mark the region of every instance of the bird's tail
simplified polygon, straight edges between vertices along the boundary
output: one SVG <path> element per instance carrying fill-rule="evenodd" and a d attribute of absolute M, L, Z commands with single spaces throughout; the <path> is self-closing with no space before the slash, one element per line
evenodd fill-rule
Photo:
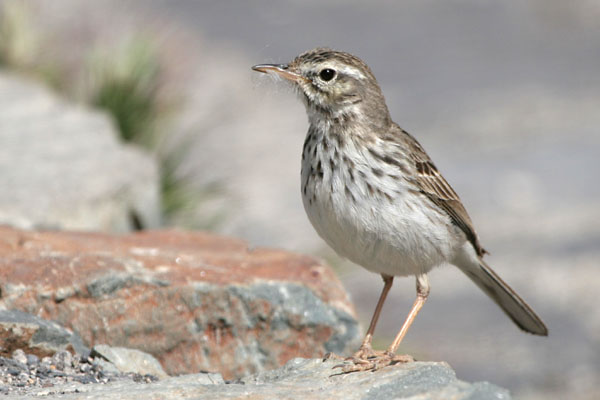
<path fill-rule="evenodd" d="M 455 264 L 507 314 L 519 328 L 525 331 L 536 335 L 547 336 L 548 332 L 547 328 L 543 322 L 526 302 L 507 284 L 473 251 L 465 251 L 455 260 Z"/>

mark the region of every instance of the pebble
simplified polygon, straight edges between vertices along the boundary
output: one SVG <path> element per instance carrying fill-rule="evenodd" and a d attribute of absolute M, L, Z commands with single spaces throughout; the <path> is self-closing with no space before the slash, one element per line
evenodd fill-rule
<path fill-rule="evenodd" d="M 18 349 L 14 351 L 12 355 L 12 359 L 18 362 L 23 364 L 27 364 L 27 357 L 23 350 L 22 349 Z"/>
<path fill-rule="evenodd" d="M 27 356 L 26 354 L 27 364 L 30 365 L 35 365 L 39 363 L 39 357 L 36 357 L 38 356 L 32 354 L 28 354 Z"/>
<path fill-rule="evenodd" d="M 16 349 L 10 357 L 0 357 L 0 395 L 14 394 L 19 395 L 25 394 L 29 388 L 34 387 L 50 388 L 55 385 L 70 382 L 78 382 L 84 384 L 104 384 L 118 380 L 130 380 L 141 384 L 155 382 L 159 378 L 149 375 L 144 375 L 106 371 L 94 358 L 87 356 L 74 355 L 67 351 L 56 352 L 52 357 L 44 357 L 40 359 L 37 355 L 27 354 L 22 349 Z"/>

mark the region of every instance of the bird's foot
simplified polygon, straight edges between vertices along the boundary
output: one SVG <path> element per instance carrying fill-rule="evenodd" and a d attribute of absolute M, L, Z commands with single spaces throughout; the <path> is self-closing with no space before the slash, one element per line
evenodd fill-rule
<path fill-rule="evenodd" d="M 341 361 L 346 359 L 345 358 L 336 354 L 332 352 L 327 352 L 323 357 L 322 361 L 333 360 L 337 360 Z"/>
<path fill-rule="evenodd" d="M 346 360 L 351 361 L 355 359 L 363 360 L 367 360 L 371 358 L 380 357 L 386 353 L 383 351 L 378 351 L 373 349 L 370 344 L 366 344 L 361 346 L 357 352 L 350 357 L 346 358 Z"/>
<path fill-rule="evenodd" d="M 396 355 L 387 351 L 383 352 L 378 352 L 372 350 L 371 356 L 364 358 L 360 358 L 353 356 L 346 359 L 344 363 L 335 366 L 334 368 L 341 368 L 341 374 L 364 371 L 375 371 L 389 365 L 394 365 L 400 363 L 414 362 L 414 358 L 409 355 Z M 360 349 L 358 353 L 360 353 Z"/>

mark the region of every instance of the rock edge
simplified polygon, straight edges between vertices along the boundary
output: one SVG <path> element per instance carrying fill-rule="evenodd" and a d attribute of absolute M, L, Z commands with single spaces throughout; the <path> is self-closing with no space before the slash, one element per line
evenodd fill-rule
<path fill-rule="evenodd" d="M 225 382 L 219 374 L 206 373 L 178 376 L 151 383 L 143 384 L 125 381 L 119 381 L 102 385 L 86 385 L 75 383 L 56 386 L 52 388 L 38 388 L 18 398 L 55 398 L 72 399 L 84 397 L 88 399 L 129 399 L 150 398 L 173 399 L 235 399 L 251 397 L 255 399 L 269 400 L 280 399 L 330 399 L 335 398 L 368 400 L 391 399 L 410 399 L 435 400 L 450 399 L 463 400 L 511 399 L 508 391 L 486 382 L 469 383 L 458 380 L 449 365 L 443 362 L 417 362 L 389 367 L 373 372 L 364 372 L 348 374 L 339 374 L 333 367 L 340 361 L 332 360 L 310 359 L 295 358 L 291 360 L 284 366 L 275 370 L 252 375 L 234 382 Z"/>

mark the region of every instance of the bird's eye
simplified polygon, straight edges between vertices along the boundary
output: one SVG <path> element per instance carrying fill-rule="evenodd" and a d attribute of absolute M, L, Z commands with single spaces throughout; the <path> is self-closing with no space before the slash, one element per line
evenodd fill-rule
<path fill-rule="evenodd" d="M 320 78 L 324 81 L 328 81 L 332 80 L 335 76 L 336 75 L 336 71 L 332 69 L 328 68 L 321 70 L 319 74 Z"/>

